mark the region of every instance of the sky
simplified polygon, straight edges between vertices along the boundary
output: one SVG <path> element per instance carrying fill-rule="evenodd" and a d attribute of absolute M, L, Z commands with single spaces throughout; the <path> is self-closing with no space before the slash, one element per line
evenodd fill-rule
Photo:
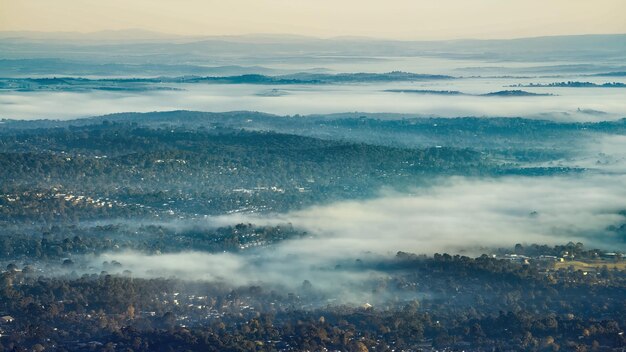
<path fill-rule="evenodd" d="M 180 35 L 234 35 L 260 33 L 298 34 L 318 37 L 357 36 L 410 40 L 427 40 L 473 38 L 484 39 L 579 34 L 626 33 L 626 1 L 620 0 L 383 0 L 145 0 L 0 0 L 0 31 L 89 32 L 108 30 L 140 29 Z"/>

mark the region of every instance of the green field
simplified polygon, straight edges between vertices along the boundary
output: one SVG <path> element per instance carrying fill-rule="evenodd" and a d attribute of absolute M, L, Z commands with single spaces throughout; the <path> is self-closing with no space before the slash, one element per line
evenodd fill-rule
<path fill-rule="evenodd" d="M 598 261 L 572 261 L 558 262 L 554 264 L 554 269 L 568 268 L 571 266 L 573 266 L 575 270 L 584 270 L 597 269 L 601 268 L 606 265 L 608 269 L 626 270 L 626 261 L 614 262 L 616 261 L 604 261 L 600 260 Z"/>

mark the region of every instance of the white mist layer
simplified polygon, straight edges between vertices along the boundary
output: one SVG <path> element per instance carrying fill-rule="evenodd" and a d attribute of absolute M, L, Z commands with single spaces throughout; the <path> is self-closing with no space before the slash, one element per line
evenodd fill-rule
<path fill-rule="evenodd" d="M 20 92 L 10 91 L 0 93 L 0 118 L 19 119 L 68 119 L 124 112 L 141 112 L 187 110 L 215 112 L 250 110 L 282 115 L 327 114 L 341 112 L 401 113 L 423 116 L 457 117 L 462 116 L 493 117 L 522 117 L 548 119 L 560 121 L 594 121 L 613 120 L 626 117 L 626 88 L 528 88 L 507 87 L 512 84 L 545 83 L 557 82 L 566 78 L 538 79 L 534 78 L 518 79 L 512 78 L 468 79 L 436 81 L 327 85 L 282 85 L 214 84 L 167 84 L 184 91 L 110 92 L 99 91 L 83 92 Z M 520 96 L 506 97 L 500 96 L 486 97 L 477 95 L 493 92 L 519 89 L 540 94 L 550 93 L 555 96 Z M 469 95 L 438 95 L 384 92 L 390 89 L 411 90 L 460 91 Z M 570 79 L 604 83 L 606 79 L 579 77 Z M 278 96 L 263 96 L 273 89 L 278 89 L 282 94 Z"/>
<path fill-rule="evenodd" d="M 564 244 L 570 241 L 581 241 L 589 246 L 624 249 L 624 242 L 615 239 L 607 227 L 624 223 L 625 218 L 617 213 L 626 208 L 626 177 L 613 175 L 588 175 L 579 177 L 503 178 L 486 180 L 452 178 L 432 188 L 415 190 L 412 194 L 382 193 L 378 198 L 365 201 L 346 201 L 273 216 L 258 216 L 241 214 L 210 218 L 208 227 L 248 222 L 260 225 L 290 222 L 295 226 L 310 231 L 311 237 L 287 241 L 251 253 L 233 254 L 229 253 L 213 254 L 195 252 L 155 255 L 134 252 L 110 253 L 95 259 L 96 262 L 118 260 L 136 276 L 151 277 L 174 276 L 179 278 L 218 281 L 240 285 L 263 282 L 290 286 L 298 285 L 307 279 L 323 289 L 353 291 L 353 286 L 369 278 L 379 277 L 377 273 L 334 269 L 336 264 L 351 262 L 358 258 L 389 257 L 400 251 L 431 254 L 437 252 L 480 254 L 483 247 L 512 246 L 516 243 Z"/>

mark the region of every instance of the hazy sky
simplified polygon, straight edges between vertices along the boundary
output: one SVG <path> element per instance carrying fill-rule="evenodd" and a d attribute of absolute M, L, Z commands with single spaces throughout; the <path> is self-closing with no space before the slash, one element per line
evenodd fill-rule
<path fill-rule="evenodd" d="M 569 34 L 608 33 L 626 33 L 626 1 L 620 0 L 240 0 L 0 0 L 0 30 L 65 31 L 78 31 L 83 32 L 137 28 L 176 34 L 209 35 L 260 33 L 278 33 L 301 34 L 323 37 L 353 35 L 406 39 L 497 38 Z"/>

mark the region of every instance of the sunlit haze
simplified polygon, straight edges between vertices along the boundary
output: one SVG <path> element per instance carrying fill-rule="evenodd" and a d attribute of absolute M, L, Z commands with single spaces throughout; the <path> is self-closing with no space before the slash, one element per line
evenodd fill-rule
<path fill-rule="evenodd" d="M 536 36 L 626 32 L 626 2 L 621 0 L 554 0 L 550 1 L 532 0 L 503 1 L 499 0 L 444 0 L 440 1 L 408 0 L 375 1 L 371 0 L 260 0 L 231 0 L 227 1 L 203 0 L 176 1 L 172 0 L 99 1 L 89 0 L 0 0 L 0 31 L 66 31 L 87 32 L 133 28 L 182 35 L 234 35 L 254 33 L 284 33 L 323 37 L 348 36 L 363 36 L 402 39 L 507 38 Z"/>

